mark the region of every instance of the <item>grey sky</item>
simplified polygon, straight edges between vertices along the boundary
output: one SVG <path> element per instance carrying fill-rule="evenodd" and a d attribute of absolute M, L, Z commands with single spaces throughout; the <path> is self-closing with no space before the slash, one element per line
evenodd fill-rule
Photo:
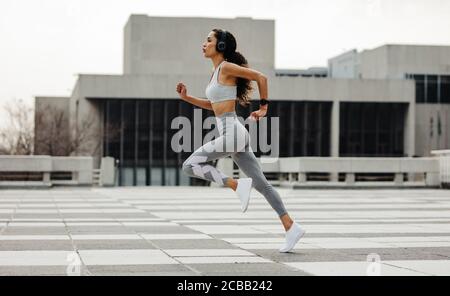
<path fill-rule="evenodd" d="M 276 20 L 275 64 L 277 68 L 307 68 L 313 66 L 325 66 L 328 58 L 353 48 L 360 50 L 374 47 L 387 43 L 428 44 L 450 45 L 450 1 L 446 0 L 238 0 L 185 1 L 167 0 L 161 1 L 137 0 L 0 0 L 0 105 L 11 98 L 21 98 L 31 103 L 34 95 L 54 95 L 69 96 L 78 73 L 121 74 L 122 70 L 123 28 L 130 14 L 135 13 L 157 16 L 191 16 L 232 18 L 238 16 Z"/>

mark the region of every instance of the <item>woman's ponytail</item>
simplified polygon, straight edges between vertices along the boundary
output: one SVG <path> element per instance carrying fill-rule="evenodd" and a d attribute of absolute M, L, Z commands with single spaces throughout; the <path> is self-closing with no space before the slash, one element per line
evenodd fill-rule
<path fill-rule="evenodd" d="M 249 96 L 252 90 L 251 82 L 250 80 L 238 77 L 237 80 L 237 97 L 240 105 L 246 107 L 250 104 L 249 100 Z M 224 57 L 227 61 L 244 67 L 248 67 L 248 63 L 244 56 L 239 52 L 238 51 L 234 51 L 229 57 Z"/>
<path fill-rule="evenodd" d="M 224 58 L 227 61 L 244 67 L 248 67 L 248 62 L 244 56 L 240 52 L 236 51 L 237 45 L 235 38 L 230 32 L 226 32 L 225 38 L 225 42 L 226 46 L 223 52 Z M 253 89 L 251 85 L 251 81 L 247 79 L 238 77 L 236 82 L 237 86 L 237 98 L 239 102 L 243 107 L 247 107 L 250 105 L 249 98 L 250 93 Z M 225 31 L 218 29 L 213 29 L 216 35 L 216 38 L 219 40 L 218 36 L 220 31 L 222 35 Z"/>

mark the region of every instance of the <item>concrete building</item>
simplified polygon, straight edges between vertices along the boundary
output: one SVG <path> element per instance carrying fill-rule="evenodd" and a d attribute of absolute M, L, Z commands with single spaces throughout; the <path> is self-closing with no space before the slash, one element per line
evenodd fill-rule
<path fill-rule="evenodd" d="M 132 15 L 124 28 L 124 43 L 123 75 L 79 75 L 70 98 L 59 98 L 67 108 L 71 131 L 76 130 L 87 117 L 93 119 L 92 129 L 103 136 L 95 138 L 97 143 L 87 142 L 86 147 L 101 147 L 87 152 L 98 160 L 103 156 L 111 156 L 118 160 L 118 185 L 175 185 L 202 184 L 201 180 L 186 177 L 181 171 L 181 165 L 190 153 L 177 153 L 170 149 L 171 136 L 177 131 L 170 128 L 172 118 L 182 115 L 192 119 L 195 107 L 179 99 L 175 89 L 177 82 L 184 81 L 191 95 L 203 97 L 212 72 L 210 60 L 203 57 L 201 45 L 212 28 L 223 28 L 233 33 L 238 43 L 238 50 L 248 59 L 251 67 L 264 73 L 269 78 L 269 97 L 271 101 L 268 117 L 278 116 L 280 120 L 280 156 L 365 156 L 375 157 L 428 156 L 431 150 L 450 147 L 450 92 L 450 46 L 429 46 L 387 45 L 360 53 L 354 50 L 330 59 L 327 68 L 312 68 L 305 70 L 284 70 L 274 68 L 275 21 L 246 18 L 224 19 L 206 18 L 150 17 L 145 15 Z M 245 109 L 238 106 L 237 113 L 245 118 L 259 105 L 257 87 L 254 83 L 253 101 L 251 108 Z M 36 109 L 42 108 L 42 102 L 53 102 L 47 97 L 36 97 Z M 212 111 L 202 110 L 203 117 L 213 115 Z"/>
<path fill-rule="evenodd" d="M 371 50 L 365 50 L 359 53 L 355 49 L 328 60 L 330 78 L 398 80 L 413 80 L 415 85 L 415 143 L 415 154 L 419 156 L 429 156 L 432 149 L 444 149 L 450 147 L 450 46 L 401 45 L 388 44 Z"/>

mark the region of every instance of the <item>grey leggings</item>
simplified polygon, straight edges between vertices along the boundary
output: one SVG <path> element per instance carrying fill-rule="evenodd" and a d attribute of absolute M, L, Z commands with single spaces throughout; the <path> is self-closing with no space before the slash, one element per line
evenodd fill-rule
<path fill-rule="evenodd" d="M 279 194 L 267 180 L 262 171 L 262 169 L 251 148 L 249 134 L 245 127 L 240 123 L 235 112 L 226 112 L 216 118 L 217 126 L 220 136 L 205 144 L 194 152 L 184 161 L 182 169 L 189 176 L 215 182 L 221 185 L 225 185 L 229 177 L 224 174 L 208 163 L 214 160 L 230 156 L 242 171 L 250 178 L 252 178 L 252 185 L 257 191 L 263 195 L 280 217 L 287 213 Z"/>

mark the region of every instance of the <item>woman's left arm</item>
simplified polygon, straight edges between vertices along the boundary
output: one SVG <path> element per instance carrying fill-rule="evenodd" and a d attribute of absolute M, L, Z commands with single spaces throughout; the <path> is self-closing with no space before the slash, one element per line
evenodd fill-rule
<path fill-rule="evenodd" d="M 258 89 L 260 94 L 260 98 L 267 101 L 268 97 L 268 86 L 267 77 L 262 73 L 256 70 L 249 68 L 237 65 L 237 64 L 226 62 L 222 67 L 222 74 L 227 75 L 244 78 L 252 81 L 256 81 L 258 85 Z M 256 120 L 259 120 L 259 117 L 264 117 L 267 112 L 267 108 L 268 104 L 264 105 L 260 105 L 260 109 L 256 111 L 252 112 L 250 116 Z"/>

